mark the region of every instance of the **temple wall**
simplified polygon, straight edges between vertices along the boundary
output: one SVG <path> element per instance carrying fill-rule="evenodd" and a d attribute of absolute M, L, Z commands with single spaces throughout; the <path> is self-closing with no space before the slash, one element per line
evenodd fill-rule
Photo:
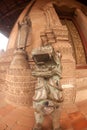
<path fill-rule="evenodd" d="M 87 17 L 80 9 L 76 9 L 75 13 L 76 17 L 75 15 L 75 20 L 76 20 L 84 35 L 87 42 L 87 35 L 86 37 L 87 31 L 87 25 L 86 27 L 87 23 Z"/>
<path fill-rule="evenodd" d="M 63 72 L 63 76 L 62 84 L 64 91 L 65 99 L 65 103 L 72 103 L 74 100 L 74 94 L 72 98 L 72 96 L 73 92 L 75 95 L 75 89 L 74 91 L 75 83 L 75 62 L 72 55 L 72 48 L 69 42 L 68 31 L 68 30 L 65 25 L 64 27 L 61 23 L 58 16 L 57 16 L 56 12 L 53 7 L 52 4 L 46 1 L 42 2 L 40 0 L 38 0 L 34 5 L 29 15 L 30 18 L 32 22 L 32 33 L 31 42 L 29 47 L 27 47 L 27 51 L 29 54 L 29 58 L 31 54 L 29 52 L 33 50 L 31 49 L 41 46 L 41 40 L 40 35 L 43 31 L 47 36 L 47 40 L 50 42 L 52 42 L 52 46 L 54 47 L 55 51 L 59 50 L 60 51 L 62 55 Z M 13 74 L 14 70 L 18 72 L 20 72 L 21 71 L 18 70 L 22 70 L 22 72 L 25 68 L 25 67 L 23 68 L 21 57 L 20 59 L 19 56 L 18 52 L 17 54 L 13 56 L 13 59 L 10 65 L 10 67 L 8 71 L 7 72 L 6 81 L 8 88 L 6 97 L 8 101 L 13 102 L 20 104 L 26 104 L 25 105 L 29 104 L 30 105 L 29 101 L 30 101 L 31 103 L 31 99 L 26 98 L 24 93 L 24 89 L 28 88 L 28 86 L 22 87 L 20 84 L 27 82 L 25 81 L 20 81 L 20 82 L 19 87 L 16 88 L 15 84 L 17 82 L 17 86 L 19 81 L 20 78 L 21 80 L 22 78 L 21 72 L 20 74 L 20 76 L 18 80 L 18 77 L 19 76 L 15 76 L 15 72 L 14 75 L 15 79 L 12 81 Z M 10 40 L 12 39 L 14 32 L 17 36 L 16 32 L 17 32 L 17 22 L 15 26 L 13 29 L 11 36 Z M 29 91 L 30 91 L 34 89 L 34 86 L 29 86 Z M 27 77 L 25 75 L 25 79 L 28 78 L 29 76 L 29 82 L 31 82 L 31 77 L 30 75 Z M 20 68 L 18 64 L 16 66 L 16 62 L 17 62 L 21 64 L 22 66 L 22 68 Z M 26 103 L 24 103 L 23 97 L 25 99 Z M 68 95 L 66 95 L 67 92 L 71 93 Z M 10 43 L 9 46 L 12 44 L 11 47 L 14 44 Z M 27 97 L 28 95 L 28 93 L 30 92 L 26 92 Z M 23 15 L 22 14 L 21 19 L 23 19 Z M 69 69 L 70 73 L 66 73 L 68 72 L 68 69 Z M 15 40 L 15 44 L 14 47 L 16 45 L 16 41 Z M 16 31 L 13 30 L 16 28 Z M 18 59 L 21 60 L 18 62 Z M 67 67 L 68 65 L 70 67 L 68 68 Z M 33 95 L 33 90 L 32 93 L 31 95 Z M 20 17 L 18 20 L 20 21 Z M 24 61 L 25 61 L 24 57 L 23 60 Z M 14 81 L 17 79 L 18 81 Z M 15 34 L 14 37 L 16 38 Z M 10 84 L 14 83 L 13 85 Z M 29 67 L 28 70 L 29 72 Z M 41 2 L 41 4 L 39 3 Z M 28 62 L 27 60 L 26 62 Z M 14 67 L 15 65 L 15 69 Z M 22 92 L 22 96 L 21 94 Z"/>
<path fill-rule="evenodd" d="M 87 98 L 87 69 L 77 69 L 76 72 L 76 102 L 81 102 L 79 101 L 86 100 Z"/>
<path fill-rule="evenodd" d="M 7 70 L 8 69 L 10 64 L 13 57 L 13 50 L 11 49 L 5 52 L 1 52 L 0 55 L 0 92 L 4 92 L 5 93 L 7 89 L 7 87 L 5 83 L 6 76 Z"/>
<path fill-rule="evenodd" d="M 31 74 L 31 68 L 33 68 L 33 62 L 29 60 L 31 60 L 31 53 L 32 49 L 41 46 L 41 36 L 40 38 L 41 32 L 47 33 L 46 34 L 50 32 L 51 35 L 51 40 L 54 40 L 52 45 L 56 51 L 58 50 L 61 52 L 62 56 L 62 67 L 63 65 L 62 74 L 62 78 L 61 83 L 64 91 L 65 103 L 66 105 L 66 103 L 73 104 L 71 103 L 75 102 L 75 95 L 76 97 L 76 101 L 80 101 L 81 100 L 80 95 L 84 95 L 85 94 L 79 92 L 83 89 L 82 87 L 86 88 L 87 80 L 86 82 L 87 77 L 87 73 L 86 70 L 80 70 L 76 69 L 75 59 L 74 58 L 72 53 L 72 47 L 70 43 L 70 40 L 68 35 L 68 31 L 67 27 L 62 25 L 58 16 L 58 19 L 57 16 L 53 8 L 49 3 L 50 0 L 46 0 L 42 1 L 41 0 L 37 0 L 37 1 L 32 8 L 31 13 L 30 11 L 29 16 L 32 22 L 32 28 L 31 37 L 30 43 L 28 47 L 26 47 L 27 53 L 29 59 L 23 58 L 22 55 L 17 54 L 17 56 L 15 59 L 15 54 L 11 53 L 11 54 L 8 58 L 7 57 L 9 54 L 6 56 L 7 59 L 5 61 L 9 62 L 6 69 L 6 63 L 5 65 L 3 60 L 4 60 L 5 54 L 11 50 L 14 52 L 14 48 L 16 47 L 16 40 L 18 32 L 18 26 L 17 22 L 20 21 L 20 23 L 23 19 L 30 5 L 30 3 L 22 13 L 15 24 L 10 36 L 7 48 L 7 52 L 2 55 L 0 60 L 2 64 L 0 64 L 0 71 L 5 70 L 5 73 L 1 74 L 2 75 L 1 78 L 2 80 L 2 77 L 7 78 L 3 80 L 6 81 L 5 87 L 7 87 L 6 93 L 8 101 L 12 99 L 11 103 L 12 102 L 14 102 L 21 105 L 29 105 L 29 107 L 32 103 L 32 97 L 34 93 L 35 81 Z M 24 64 L 25 61 L 27 64 L 29 74 L 26 77 L 25 69 L 27 72 L 27 69 L 23 66 Z M 17 64 L 19 58 L 21 66 Z M 49 28 L 49 32 L 47 32 L 48 26 L 52 29 L 50 30 Z M 16 72 L 19 72 L 19 78 L 16 74 Z M 21 71 L 24 71 L 23 75 L 21 75 Z M 15 75 L 14 81 L 13 82 L 12 79 Z M 27 81 L 29 85 L 26 86 L 26 83 Z M 25 90 L 26 92 L 27 98 L 25 95 Z M 24 79 L 25 77 L 26 82 L 22 79 Z M 17 79 L 16 83 L 15 84 L 15 79 Z M 19 84 L 19 80 L 21 79 L 20 84 Z M 23 82 L 24 84 L 24 86 L 21 85 Z M 14 86 L 17 84 L 19 87 Z M 12 67 L 11 64 L 13 63 L 14 63 Z M 31 97 L 27 96 L 30 94 Z M 53 35 L 54 37 L 54 39 L 52 39 Z M 49 41 L 49 36 L 47 40 Z M 26 87 L 27 89 L 28 87 L 28 93 L 27 91 Z M 6 86 L 7 84 L 8 86 L 8 87 Z M 1 66 L 3 66 L 4 64 L 4 67 Z M 52 14 L 52 18 L 51 16 Z M 50 27 L 49 25 L 50 23 Z M 7 70 L 7 74 L 6 72 Z"/>
<path fill-rule="evenodd" d="M 79 32 L 82 37 L 84 47 L 86 56 L 86 60 L 87 58 L 87 35 L 86 37 L 87 31 L 87 16 L 81 11 L 82 10 L 77 8 L 75 12 L 75 16 L 74 16 L 76 23 L 77 21 L 78 27 L 79 29 L 80 27 Z"/>
<path fill-rule="evenodd" d="M 38 8 L 33 8 L 30 14 L 30 16 L 32 23 L 32 49 L 37 47 L 41 45 L 40 33 L 43 32 L 46 25 L 45 18 L 43 17 L 45 17 L 42 10 Z"/>
<path fill-rule="evenodd" d="M 77 88 L 80 88 L 84 86 L 85 88 L 87 85 L 87 69 L 77 69 L 76 72 L 77 85 Z"/>

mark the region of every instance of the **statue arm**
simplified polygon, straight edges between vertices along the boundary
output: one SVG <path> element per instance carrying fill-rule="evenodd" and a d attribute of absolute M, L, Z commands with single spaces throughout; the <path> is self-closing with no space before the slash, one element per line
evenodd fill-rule
<path fill-rule="evenodd" d="M 46 69 L 48 68 L 44 69 L 35 69 L 32 73 L 33 76 L 40 77 L 52 77 L 54 75 L 58 75 L 59 78 L 61 78 L 61 70 L 59 66 L 54 67 L 56 66 L 53 67 L 51 68 Z"/>
<path fill-rule="evenodd" d="M 52 76 L 52 72 L 50 71 L 44 71 L 46 72 L 40 71 L 33 71 L 32 74 L 33 76 L 38 77 L 51 77 Z"/>
<path fill-rule="evenodd" d="M 53 74 L 51 75 L 57 75 L 60 79 L 61 77 L 61 69 L 59 65 L 57 65 L 57 66 L 53 68 L 51 73 Z"/>

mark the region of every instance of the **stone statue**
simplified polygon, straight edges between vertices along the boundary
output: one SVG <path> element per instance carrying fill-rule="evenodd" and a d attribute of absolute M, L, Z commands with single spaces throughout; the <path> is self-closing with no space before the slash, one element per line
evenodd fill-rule
<path fill-rule="evenodd" d="M 53 128 L 53 130 L 61 130 L 59 121 L 60 117 L 60 110 L 61 102 L 63 101 L 62 90 L 60 83 L 61 75 L 61 60 L 60 62 L 61 56 L 59 52 L 55 52 L 52 46 L 48 45 L 46 46 L 44 46 L 37 49 L 35 49 L 32 51 L 32 55 L 34 60 L 36 64 L 36 68 L 35 69 L 32 73 L 32 75 L 37 77 L 38 81 L 37 80 L 37 84 L 35 88 L 35 94 L 33 98 L 33 105 L 35 112 L 35 117 L 36 123 L 33 129 L 34 130 L 42 130 L 42 124 L 46 113 L 47 114 L 52 116 Z"/>
<path fill-rule="evenodd" d="M 17 49 L 25 49 L 27 41 L 28 36 L 31 26 L 31 22 L 29 17 L 27 15 L 26 18 L 25 16 L 23 20 L 20 24 L 18 21 L 18 32 L 17 45 Z"/>

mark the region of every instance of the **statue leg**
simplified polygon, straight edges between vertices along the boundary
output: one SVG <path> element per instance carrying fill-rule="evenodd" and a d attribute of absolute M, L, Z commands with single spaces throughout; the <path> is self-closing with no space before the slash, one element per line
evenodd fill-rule
<path fill-rule="evenodd" d="M 36 123 L 33 129 L 34 130 L 42 130 L 42 125 L 44 118 L 44 117 L 41 112 L 37 112 L 39 113 L 35 112 L 35 119 Z"/>
<path fill-rule="evenodd" d="M 37 108 L 36 108 L 34 113 L 35 117 L 35 122 L 36 122 L 34 127 L 33 130 L 42 130 L 42 124 L 44 120 L 44 114 L 43 113 L 40 105 L 38 105 Z"/>
<path fill-rule="evenodd" d="M 60 105 L 59 107 L 55 109 L 55 110 L 52 114 L 52 118 L 53 126 L 53 130 L 62 130 L 60 126 L 60 114 L 61 110 Z"/>

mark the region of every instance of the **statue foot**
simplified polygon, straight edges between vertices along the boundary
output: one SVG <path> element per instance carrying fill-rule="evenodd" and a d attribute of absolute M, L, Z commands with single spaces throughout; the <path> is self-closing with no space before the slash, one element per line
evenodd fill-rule
<path fill-rule="evenodd" d="M 38 124 L 35 125 L 33 129 L 34 130 L 42 130 L 42 125 L 38 123 Z"/>
<path fill-rule="evenodd" d="M 62 130 L 62 128 L 60 126 L 59 128 L 55 128 L 54 130 Z"/>

